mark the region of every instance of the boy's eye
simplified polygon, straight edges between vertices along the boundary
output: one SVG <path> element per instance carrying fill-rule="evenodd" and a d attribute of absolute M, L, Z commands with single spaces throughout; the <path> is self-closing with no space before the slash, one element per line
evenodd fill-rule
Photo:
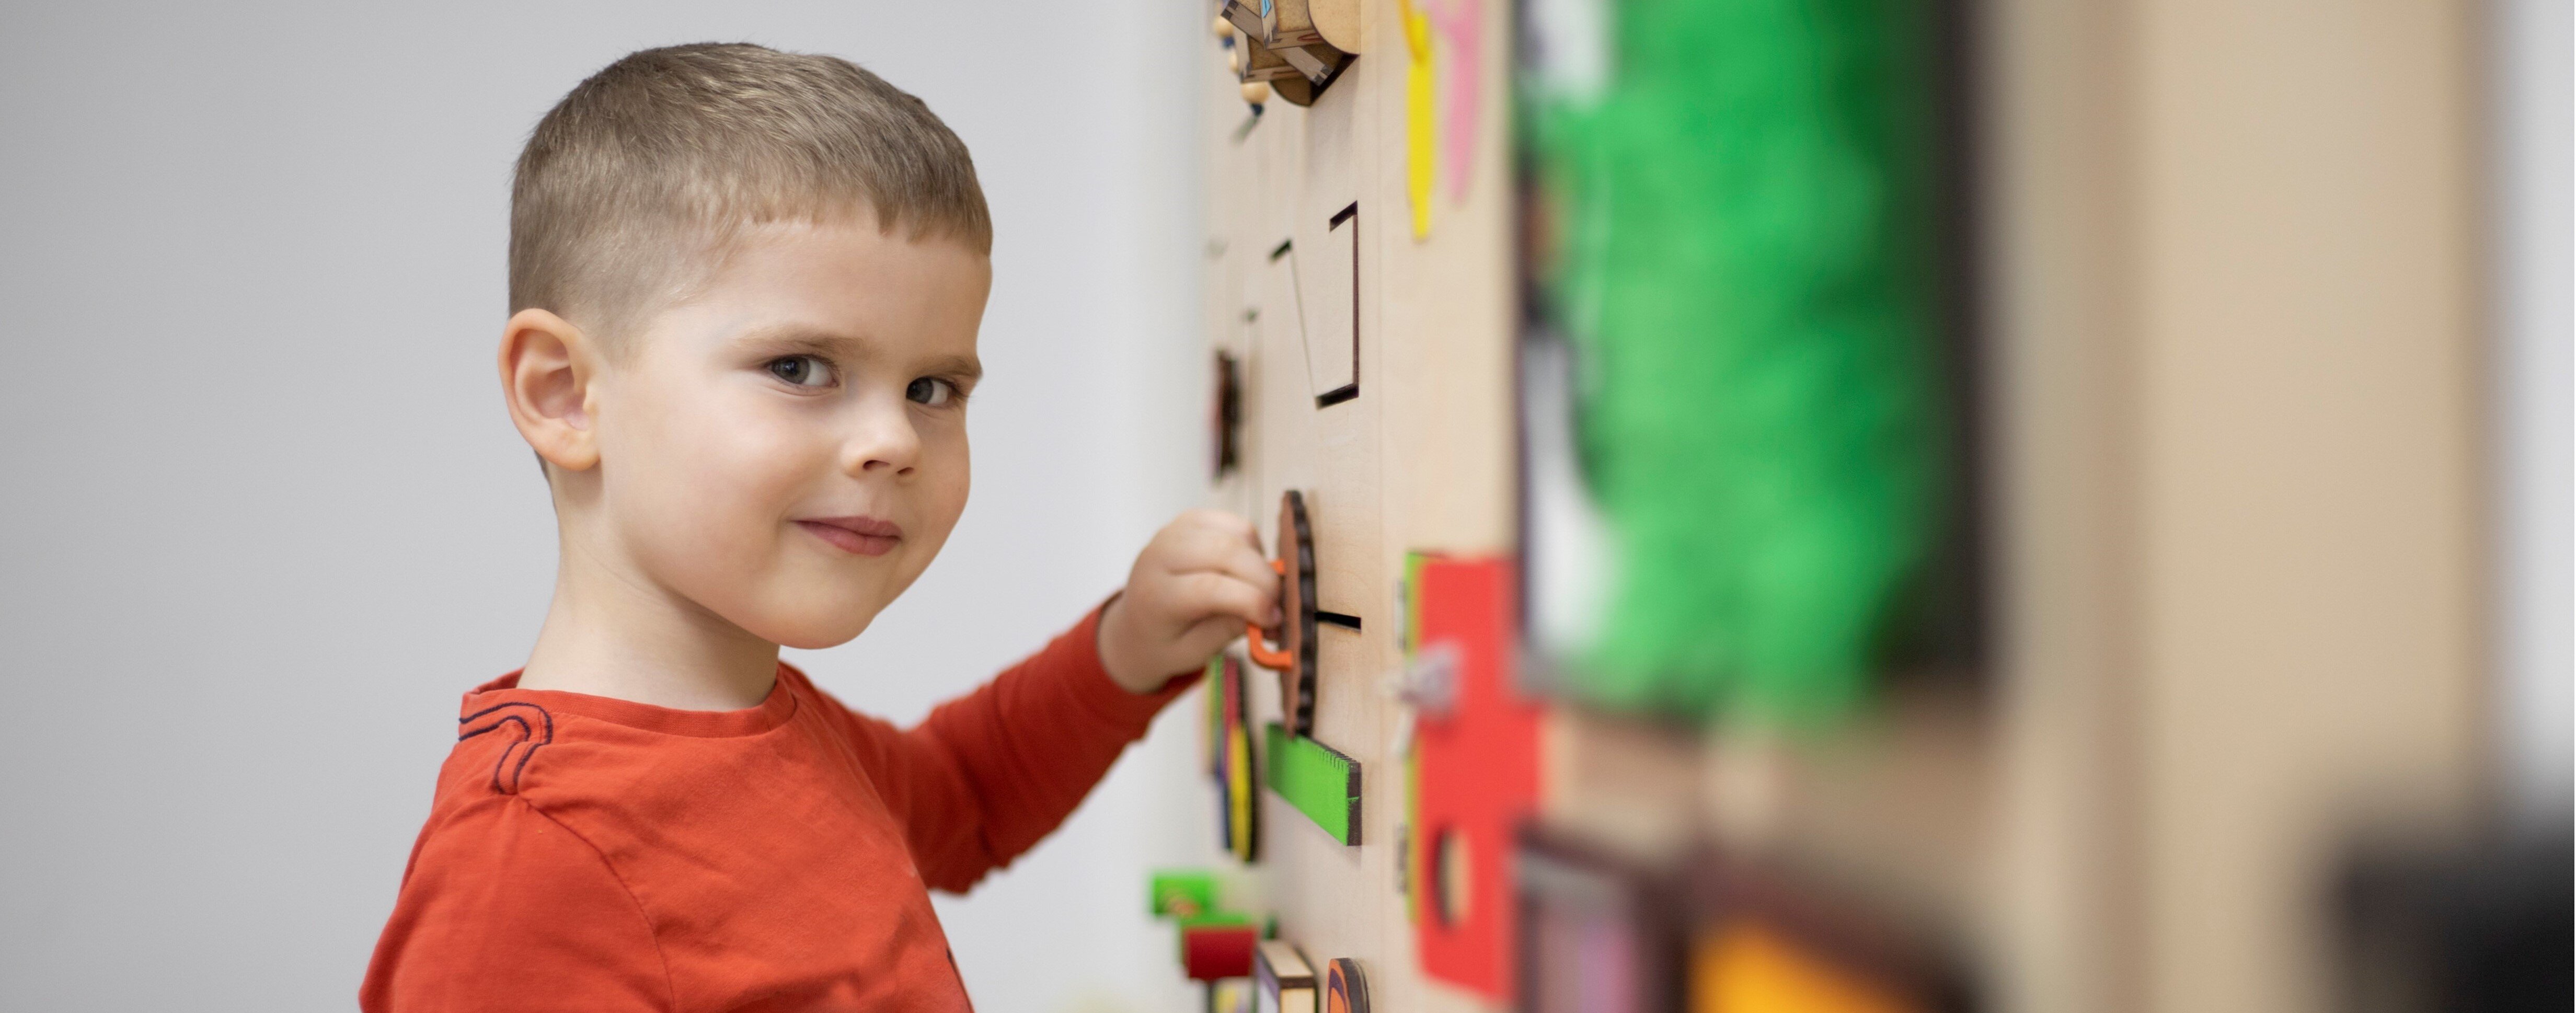
<path fill-rule="evenodd" d="M 817 356 L 801 355 L 778 358 L 767 363 L 766 368 L 775 377 L 791 385 L 805 387 L 817 387 L 828 386 L 832 381 L 832 368 Z"/>
<path fill-rule="evenodd" d="M 931 378 L 917 378 L 908 385 L 906 394 L 909 400 L 930 407 L 942 407 L 950 404 L 956 395 L 956 388 L 948 381 Z"/>

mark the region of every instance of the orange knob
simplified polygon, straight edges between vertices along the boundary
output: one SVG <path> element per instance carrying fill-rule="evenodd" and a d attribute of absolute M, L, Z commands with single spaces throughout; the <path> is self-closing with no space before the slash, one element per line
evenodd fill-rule
<path fill-rule="evenodd" d="M 1266 645 L 1264 631 L 1258 625 L 1247 623 L 1247 652 L 1252 662 L 1264 668 L 1279 671 L 1287 671 L 1296 664 L 1295 654 L 1287 650 L 1274 648 Z M 1285 577 L 1285 560 L 1273 559 L 1271 565 L 1273 571 Z"/>

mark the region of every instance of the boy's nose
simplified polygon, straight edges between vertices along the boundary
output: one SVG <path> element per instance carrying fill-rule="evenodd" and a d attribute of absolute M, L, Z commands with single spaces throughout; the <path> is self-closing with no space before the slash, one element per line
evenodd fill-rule
<path fill-rule="evenodd" d="M 900 410 L 892 413 L 871 413 L 844 444 L 843 470 L 853 475 L 889 474 L 899 477 L 911 475 L 918 462 L 920 443 L 918 433 Z"/>

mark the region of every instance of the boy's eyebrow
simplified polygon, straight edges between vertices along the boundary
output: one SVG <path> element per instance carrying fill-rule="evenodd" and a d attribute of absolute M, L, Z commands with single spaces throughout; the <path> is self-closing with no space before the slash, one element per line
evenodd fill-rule
<path fill-rule="evenodd" d="M 940 356 L 928 363 L 927 373 L 958 378 L 970 383 L 980 379 L 983 371 L 979 360 L 972 356 L 951 356 Z"/>
<path fill-rule="evenodd" d="M 867 351 L 866 341 L 832 331 L 790 325 L 774 329 L 751 331 L 733 339 L 736 344 L 753 345 L 788 353 L 808 353 L 854 359 Z M 971 355 L 945 355 L 933 359 L 926 366 L 924 373 L 958 377 L 970 382 L 980 379 L 984 371 L 979 360 Z"/>
<path fill-rule="evenodd" d="M 759 347 L 765 350 L 845 356 L 853 355 L 863 349 L 864 343 L 858 339 L 828 331 L 792 325 L 756 330 L 739 334 L 730 341 L 734 344 Z"/>

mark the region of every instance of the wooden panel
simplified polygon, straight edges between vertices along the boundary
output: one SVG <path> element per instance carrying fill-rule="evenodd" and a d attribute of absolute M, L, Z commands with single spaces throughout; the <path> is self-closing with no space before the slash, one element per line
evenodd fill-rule
<path fill-rule="evenodd" d="M 1355 957 L 1369 969 L 1371 1002 L 1381 1009 L 1454 1010 L 1486 1008 L 1420 980 L 1397 876 L 1406 787 L 1391 745 L 1397 705 L 1383 690 L 1398 663 L 1396 585 L 1407 548 L 1494 552 L 1510 544 L 1509 252 L 1502 153 L 1503 63 L 1488 60 L 1475 187 L 1464 204 L 1442 208 L 1442 231 L 1418 243 L 1405 227 L 1405 49 L 1400 44 L 1360 57 L 1307 109 L 1275 101 L 1250 121 L 1219 50 L 1210 46 L 1205 80 L 1209 205 L 1207 336 L 1243 363 L 1241 467 L 1211 490 L 1211 502 L 1256 520 L 1268 540 L 1284 490 L 1304 493 L 1315 540 L 1319 608 L 1357 621 L 1319 626 L 1315 740 L 1362 765 L 1359 843 L 1347 846 L 1266 792 L 1260 886 L 1288 938 L 1316 962 Z M 1395 3 L 1372 2 L 1330 6 L 1359 37 L 1401 40 Z M 1491 52 L 1500 52 L 1509 8 L 1496 3 L 1479 9 Z M 1255 693 L 1253 721 L 1279 720 L 1275 693 Z"/>
<path fill-rule="evenodd" d="M 2478 772 L 2477 483 L 2470 5 L 2435 1 L 2185 0 L 2136 8 L 2137 78 L 2139 602 L 2151 1009 L 2326 1009 L 2317 880 L 2349 835 L 2389 817 L 2458 819 Z"/>

